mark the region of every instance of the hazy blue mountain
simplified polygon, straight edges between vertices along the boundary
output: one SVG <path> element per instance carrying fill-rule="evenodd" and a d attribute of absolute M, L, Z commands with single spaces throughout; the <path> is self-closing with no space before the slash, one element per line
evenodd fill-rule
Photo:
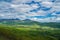
<path fill-rule="evenodd" d="M 31 25 L 29 26 L 33 25 L 37 25 L 43 27 L 41 26 L 46 26 L 56 28 L 60 28 L 60 23 L 58 22 L 47 22 L 43 23 L 34 21 L 27 19 L 23 20 L 15 19 L 0 19 L 0 24 L 13 25 Z"/>

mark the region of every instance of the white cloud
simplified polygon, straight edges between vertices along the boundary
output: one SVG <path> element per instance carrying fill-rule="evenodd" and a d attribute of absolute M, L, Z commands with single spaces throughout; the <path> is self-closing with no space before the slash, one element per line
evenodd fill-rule
<path fill-rule="evenodd" d="M 56 20 L 60 20 L 60 17 L 59 17 L 57 18 L 56 19 Z"/>
<path fill-rule="evenodd" d="M 14 4 L 18 4 L 22 3 L 31 2 L 33 0 L 12 0 L 13 5 Z"/>
<path fill-rule="evenodd" d="M 35 2 L 41 2 L 43 0 L 35 0 Z"/>
<path fill-rule="evenodd" d="M 38 4 L 33 4 L 31 5 L 32 9 L 37 9 L 39 7 Z"/>
<path fill-rule="evenodd" d="M 0 18 L 2 15 L 2 17 L 6 15 L 2 14 L 0 14 Z"/>
<path fill-rule="evenodd" d="M 42 2 L 42 4 L 41 5 L 45 7 L 49 8 L 53 6 L 53 3 L 51 2 Z"/>
<path fill-rule="evenodd" d="M 42 10 L 41 10 L 36 13 L 41 16 L 45 16 L 49 13 Z"/>
<path fill-rule="evenodd" d="M 29 12 L 29 10 L 30 10 L 34 9 L 29 5 L 25 4 L 13 5 L 15 4 L 11 5 L 14 9 L 22 13 Z"/>
<path fill-rule="evenodd" d="M 41 19 L 41 18 L 27 18 L 32 16 L 45 16 L 48 15 L 50 12 L 52 15 L 57 15 L 57 20 L 60 20 L 60 15 L 55 14 L 55 13 L 52 14 L 53 11 L 60 11 L 60 5 L 59 5 L 60 3 L 52 3 L 52 2 L 50 2 L 50 0 L 33 0 L 33 1 L 35 1 L 35 2 L 39 2 L 41 6 L 43 6 L 48 8 L 52 7 L 52 9 L 48 11 L 44 11 L 40 9 L 40 10 L 38 10 L 37 12 L 30 12 L 30 10 L 33 10 L 39 8 L 40 6 L 38 6 L 38 4 L 32 4 L 32 5 L 25 4 L 26 2 L 30 3 L 32 0 L 12 0 L 12 3 L 2 2 L 0 3 L 1 10 L 0 10 L 0 17 L 2 17 L 2 18 L 18 18 L 24 20 L 24 19 L 31 19 L 31 20 L 35 20 L 35 21 L 44 21 L 45 20 L 46 22 L 48 21 L 49 22 L 49 21 L 53 21 L 56 20 L 55 17 L 47 17 L 47 18 Z M 14 9 L 14 11 L 13 10 L 9 10 L 9 8 L 13 8 Z M 8 11 L 7 13 L 6 11 Z M 21 15 L 21 14 L 23 14 Z M 29 16 L 27 17 L 27 16 Z M 4 11 L 5 11 L 5 12 Z M 5 12 L 6 12 L 6 13 Z M 59 18 L 58 18 L 59 17 Z M 52 19 L 52 20 L 51 20 Z"/>

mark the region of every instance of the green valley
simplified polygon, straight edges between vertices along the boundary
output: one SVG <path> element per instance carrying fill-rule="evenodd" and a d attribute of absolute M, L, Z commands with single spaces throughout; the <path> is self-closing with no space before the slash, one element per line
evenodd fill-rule
<path fill-rule="evenodd" d="M 32 21 L 28 20 L 30 21 L 19 21 L 16 20 L 12 21 L 4 21 L 0 22 L 0 40 L 60 40 L 60 23 L 51 23 L 53 22 L 47 23 L 43 23 Z"/>

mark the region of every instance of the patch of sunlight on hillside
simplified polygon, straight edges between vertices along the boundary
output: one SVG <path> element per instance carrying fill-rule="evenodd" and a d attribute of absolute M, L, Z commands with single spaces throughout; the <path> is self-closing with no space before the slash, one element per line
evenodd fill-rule
<path fill-rule="evenodd" d="M 40 28 L 40 26 L 36 24 L 29 26 L 32 28 Z"/>
<path fill-rule="evenodd" d="M 47 26 L 43 27 L 42 28 L 42 29 L 51 30 L 57 30 L 58 28 L 46 27 Z"/>

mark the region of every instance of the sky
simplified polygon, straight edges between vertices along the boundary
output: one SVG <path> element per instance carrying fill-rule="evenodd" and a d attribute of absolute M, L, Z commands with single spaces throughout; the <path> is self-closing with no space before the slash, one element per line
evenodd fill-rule
<path fill-rule="evenodd" d="M 19 18 L 17 19 L 23 20 L 27 19 L 40 22 L 60 22 L 60 0 L 0 0 L 0 19 L 14 19 Z"/>

